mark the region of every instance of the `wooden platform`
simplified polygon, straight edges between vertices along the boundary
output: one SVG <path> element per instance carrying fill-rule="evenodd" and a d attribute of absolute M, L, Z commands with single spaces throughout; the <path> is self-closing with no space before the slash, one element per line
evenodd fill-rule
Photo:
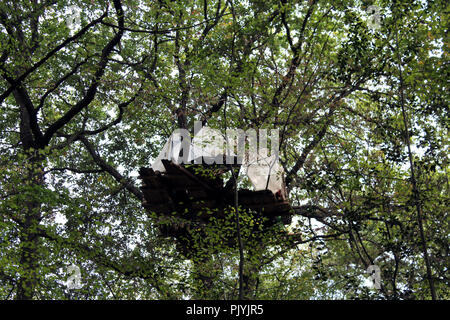
<path fill-rule="evenodd" d="M 185 234 L 184 229 L 189 227 L 179 223 L 170 223 L 171 217 L 182 217 L 187 220 L 195 220 L 197 224 L 207 224 L 212 214 L 217 219 L 225 216 L 225 209 L 234 206 L 234 195 L 233 184 L 224 180 L 225 173 L 231 171 L 230 167 L 223 166 L 191 165 L 179 165 L 167 160 L 162 160 L 166 172 L 155 171 L 150 168 L 140 168 L 140 179 L 142 179 L 142 190 L 144 195 L 143 206 L 149 211 L 162 218 L 167 217 L 168 224 L 159 228 L 164 235 L 177 237 L 181 234 Z M 238 202 L 241 210 L 250 210 L 256 215 L 268 218 L 266 223 L 271 224 L 281 221 L 286 224 L 291 223 L 292 209 L 288 201 L 282 198 L 281 193 L 275 194 L 269 190 L 255 191 L 241 188 L 238 192 Z"/>

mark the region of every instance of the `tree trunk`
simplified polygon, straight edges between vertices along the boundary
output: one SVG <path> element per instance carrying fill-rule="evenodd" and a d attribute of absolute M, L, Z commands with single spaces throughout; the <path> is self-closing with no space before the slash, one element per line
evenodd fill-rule
<path fill-rule="evenodd" d="M 20 240 L 19 249 L 20 277 L 18 281 L 17 290 L 15 299 L 20 300 L 28 300 L 33 298 L 38 281 L 38 247 L 39 243 L 38 226 L 41 220 L 41 200 L 37 192 L 44 186 L 44 178 L 43 174 L 44 168 L 43 162 L 44 158 L 35 147 L 35 140 L 32 132 L 31 125 L 30 114 L 25 106 L 29 100 L 28 96 L 24 91 L 16 90 L 13 93 L 17 103 L 20 107 L 20 139 L 24 153 L 26 157 L 23 179 L 19 188 L 23 188 L 24 198 L 20 212 L 20 223 L 19 228 L 20 232 L 19 239 Z"/>
<path fill-rule="evenodd" d="M 24 221 L 20 227 L 20 243 L 19 248 L 20 260 L 20 278 L 18 282 L 16 299 L 24 300 L 28 300 L 33 298 L 38 281 L 39 276 L 37 272 L 38 267 L 39 251 L 38 247 L 39 243 L 38 226 L 41 220 L 41 211 L 40 213 L 41 204 L 36 192 L 44 185 L 42 159 L 38 154 L 36 150 L 28 153 L 30 156 L 28 163 L 31 167 L 27 168 L 27 173 L 24 177 L 23 182 L 25 189 L 26 199 L 23 204 L 21 221 Z"/>

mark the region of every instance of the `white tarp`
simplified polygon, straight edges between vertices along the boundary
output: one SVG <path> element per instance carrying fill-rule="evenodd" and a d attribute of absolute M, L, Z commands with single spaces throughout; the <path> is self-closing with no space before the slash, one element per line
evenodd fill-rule
<path fill-rule="evenodd" d="M 243 169 L 256 191 L 268 189 L 275 193 L 283 189 L 283 169 L 280 165 L 276 155 L 272 155 L 268 156 L 268 150 L 265 148 L 259 150 L 257 158 L 255 157 L 244 157 Z"/>
<path fill-rule="evenodd" d="M 224 152 L 226 144 L 224 138 L 219 131 L 208 127 L 202 127 L 192 140 L 189 157 L 189 161 L 196 159 L 203 156 L 208 158 L 219 157 L 223 157 Z"/>
<path fill-rule="evenodd" d="M 205 163 L 207 158 L 222 158 L 225 152 L 230 156 L 235 156 L 234 147 L 234 139 L 232 143 L 227 143 L 219 131 L 206 127 L 202 127 L 189 144 L 190 139 L 185 133 L 178 131 L 173 133 L 152 165 L 152 169 L 156 171 L 165 172 L 165 169 L 161 161 L 163 159 L 171 160 L 177 163 L 182 163 L 182 159 L 179 155 L 184 142 L 184 150 L 190 149 L 186 158 L 190 164 L 195 159 L 204 158 Z M 242 166 L 243 172 L 247 175 L 255 190 L 263 190 L 267 189 L 275 193 L 279 191 L 283 191 L 283 168 L 279 163 L 277 155 L 272 154 L 268 156 L 268 148 L 261 148 L 257 151 L 254 149 L 246 152 Z"/>
<path fill-rule="evenodd" d="M 152 169 L 156 171 L 165 172 L 165 169 L 163 165 L 161 160 L 165 159 L 173 161 L 178 163 L 181 146 L 181 134 L 175 132 L 170 136 L 168 141 L 165 144 L 163 148 L 160 152 L 158 156 L 155 160 L 152 165 Z"/>

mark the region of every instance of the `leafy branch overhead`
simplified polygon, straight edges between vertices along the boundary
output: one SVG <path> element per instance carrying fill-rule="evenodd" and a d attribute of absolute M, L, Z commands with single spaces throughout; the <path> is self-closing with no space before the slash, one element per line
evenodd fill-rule
<path fill-rule="evenodd" d="M 103 1 L 5 0 L 0 3 L 0 299 L 337 299 L 449 299 L 448 256 L 449 161 L 448 56 L 448 6 L 445 1 L 387 1 L 193 0 L 171 1 L 124 0 Z M 286 192 L 252 191 L 252 183 L 239 167 L 178 166 L 178 176 L 154 171 L 141 181 L 139 168 L 149 168 L 175 129 L 187 129 L 193 137 L 195 120 L 224 134 L 227 129 L 279 129 L 279 157 Z M 82 283 L 79 290 L 68 288 L 68 266 L 78 266 Z M 368 272 L 374 265 L 380 269 L 380 287 L 371 289 Z M 169 199 L 184 199 L 172 205 Z"/>

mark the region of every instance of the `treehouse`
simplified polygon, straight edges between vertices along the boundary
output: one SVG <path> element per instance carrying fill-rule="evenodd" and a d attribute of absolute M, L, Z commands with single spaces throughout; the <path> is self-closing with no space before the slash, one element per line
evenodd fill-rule
<path fill-rule="evenodd" d="M 220 138 L 205 145 L 205 138 L 212 136 L 211 129 L 205 127 L 193 137 L 192 142 L 187 139 L 183 142 L 179 134 L 172 135 L 163 148 L 151 168 L 140 168 L 141 189 L 144 196 L 143 205 L 146 210 L 157 216 L 160 221 L 159 228 L 161 235 L 175 237 L 184 251 L 189 249 L 189 235 L 194 229 L 200 233 L 203 226 L 207 225 L 212 217 L 216 219 L 225 219 L 227 212 L 236 205 L 236 195 L 239 210 L 245 210 L 258 217 L 263 219 L 265 227 L 269 227 L 277 223 L 290 224 L 292 216 L 292 209 L 286 197 L 286 190 L 283 178 L 282 169 L 274 155 L 264 157 L 263 162 L 260 156 L 257 162 L 251 162 L 252 156 L 247 156 L 241 164 L 237 155 L 224 152 L 223 142 Z M 235 178 L 240 172 L 246 174 L 254 189 L 240 188 L 235 188 Z M 267 155 L 267 150 L 260 152 Z M 235 239 L 230 239 L 231 246 Z M 184 156 L 184 161 L 179 160 Z"/>

